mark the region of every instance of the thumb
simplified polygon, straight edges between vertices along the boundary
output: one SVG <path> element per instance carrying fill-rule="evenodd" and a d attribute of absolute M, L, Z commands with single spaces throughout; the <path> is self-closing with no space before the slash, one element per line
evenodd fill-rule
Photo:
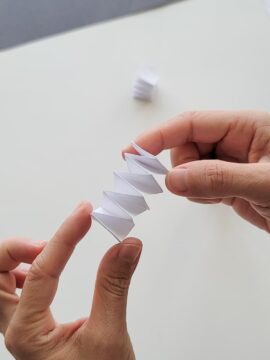
<path fill-rule="evenodd" d="M 191 198 L 205 198 L 209 199 L 214 198 L 239 197 L 243 198 L 247 200 L 262 203 L 270 202 L 270 164 L 261 163 L 249 164 L 232 163 L 218 160 L 201 160 L 187 163 L 171 170 L 167 176 L 166 180 L 166 184 L 169 190 L 176 194 Z"/>
<path fill-rule="evenodd" d="M 96 327 L 106 327 L 107 330 L 120 331 L 126 330 L 126 311 L 128 292 L 131 279 L 139 260 L 142 249 L 142 241 L 132 238 L 125 240 L 121 243 L 114 246 L 110 249 L 104 257 L 100 265 L 97 276 L 95 291 L 91 315 L 90 318 L 91 323 L 94 322 Z"/>

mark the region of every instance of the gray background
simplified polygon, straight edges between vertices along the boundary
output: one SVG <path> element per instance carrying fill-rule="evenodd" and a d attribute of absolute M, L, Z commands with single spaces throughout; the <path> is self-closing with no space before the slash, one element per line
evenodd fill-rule
<path fill-rule="evenodd" d="M 128 14 L 173 2 L 173 0 L 75 0 L 23 0 L 0 0 L 0 49 L 14 46 L 26 42 L 57 33 L 66 31 L 74 28 L 88 25 L 92 23 Z"/>

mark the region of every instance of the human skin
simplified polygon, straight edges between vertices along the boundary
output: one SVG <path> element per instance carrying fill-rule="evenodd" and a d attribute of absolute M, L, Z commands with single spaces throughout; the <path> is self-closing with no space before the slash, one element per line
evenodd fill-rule
<path fill-rule="evenodd" d="M 23 286 L 27 273 L 27 268 L 18 266 L 22 263 L 26 263 L 31 264 L 45 246 L 47 242 L 32 242 L 28 239 L 22 238 L 12 238 L 1 242 L 0 245 L 0 332 L 4 334 L 19 302 L 19 297 L 16 293 L 16 288 L 21 289 Z"/>
<path fill-rule="evenodd" d="M 140 135 L 135 141 L 139 146 L 155 155 L 170 148 L 172 167 L 166 178 L 166 184 L 169 190 L 175 194 L 187 198 L 192 201 L 204 204 L 211 204 L 222 203 L 230 206 L 242 217 L 251 223 L 270 233 L 270 114 L 266 112 L 254 111 L 196 111 L 184 113 L 171 120 L 160 125 L 155 128 Z M 129 144 L 122 152 L 137 153 Z"/>
<path fill-rule="evenodd" d="M 126 311 L 128 291 L 131 278 L 139 260 L 142 249 L 142 242 L 136 239 L 130 238 L 114 246 L 105 254 L 98 271 L 91 313 L 87 317 L 68 324 L 58 324 L 53 317 L 50 310 L 50 306 L 55 296 L 60 276 L 75 247 L 88 231 L 91 225 L 91 215 L 92 209 L 90 203 L 83 203 L 67 219 L 48 243 L 31 244 L 27 241 L 22 239 L 12 239 L 0 244 L 0 330 L 4 335 L 7 348 L 16 360 L 107 360 L 111 359 L 128 360 L 134 360 L 135 356 L 128 333 L 126 321 Z M 32 264 L 26 275 L 21 272 L 17 267 L 22 261 Z M 16 287 L 22 287 L 22 293 L 20 298 L 15 293 Z"/>

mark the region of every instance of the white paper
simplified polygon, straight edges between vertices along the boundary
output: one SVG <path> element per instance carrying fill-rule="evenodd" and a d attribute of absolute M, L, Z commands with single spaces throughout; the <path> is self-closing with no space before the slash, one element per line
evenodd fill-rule
<path fill-rule="evenodd" d="M 154 70 L 149 67 L 144 67 L 138 71 L 134 84 L 133 89 L 133 97 L 137 99 L 148 101 L 152 99 L 154 92 L 159 80 L 159 76 L 156 74 Z"/>
<path fill-rule="evenodd" d="M 157 194 L 163 192 L 161 188 L 151 173 L 166 175 L 168 171 L 155 156 L 147 152 L 134 143 L 132 145 L 139 155 L 125 153 L 125 159 L 127 164 L 128 172 L 122 172 L 118 171 L 114 172 L 114 191 L 104 191 L 102 201 L 101 207 L 93 211 L 92 216 L 97 221 L 113 235 L 119 242 L 126 238 L 134 226 L 134 222 L 132 217 L 140 214 L 149 209 L 149 208 L 142 193 L 151 194 Z"/>

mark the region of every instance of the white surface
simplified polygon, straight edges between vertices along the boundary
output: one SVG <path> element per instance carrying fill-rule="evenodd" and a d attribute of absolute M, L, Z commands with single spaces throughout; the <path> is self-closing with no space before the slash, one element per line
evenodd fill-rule
<path fill-rule="evenodd" d="M 95 206 L 99 205 L 103 188 L 110 187 L 112 170 L 122 167 L 120 149 L 142 131 L 184 110 L 206 108 L 256 108 L 269 109 L 270 97 L 270 75 L 268 70 L 270 61 L 270 21 L 261 0 L 189 0 L 167 8 L 79 31 L 5 53 L 0 54 L 0 115 L 1 127 L 0 138 L 1 180 L 0 199 L 1 239 L 14 234 L 30 236 L 37 239 L 50 237 L 60 222 L 81 199 L 91 199 Z M 129 304 L 129 327 L 138 359 L 169 360 L 267 360 L 270 353 L 270 244 L 268 235 L 237 218 L 228 208 L 195 205 L 166 193 L 149 199 L 151 210 L 138 218 L 134 234 L 144 240 L 144 252 L 131 288 Z M 114 241 L 110 234 L 95 223 L 93 230 L 78 247 L 63 276 L 54 307 L 58 321 L 68 321 L 88 313 L 97 266 L 104 252 Z M 154 104 L 135 103 L 129 96 L 130 82 L 137 67 L 145 63 L 154 63 L 162 79 L 160 96 Z M 1 360 L 11 359 L 1 347 Z M 163 154 L 162 161 L 168 165 L 168 154 Z"/>

